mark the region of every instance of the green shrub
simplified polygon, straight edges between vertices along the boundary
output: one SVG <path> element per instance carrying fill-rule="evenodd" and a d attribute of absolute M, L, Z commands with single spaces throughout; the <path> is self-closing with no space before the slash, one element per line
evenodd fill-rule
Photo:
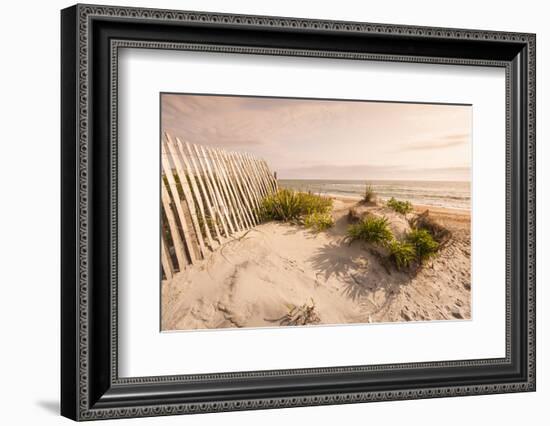
<path fill-rule="evenodd" d="M 415 247 L 411 243 L 407 242 L 401 242 L 394 239 L 389 242 L 386 246 L 388 250 L 390 259 L 395 265 L 397 269 L 406 268 L 410 266 L 412 262 L 416 259 L 416 254 Z"/>
<path fill-rule="evenodd" d="M 333 226 L 334 221 L 330 212 L 325 213 L 319 212 L 315 212 L 308 214 L 304 217 L 303 221 L 306 228 L 312 228 L 315 232 L 319 232 L 327 229 Z"/>
<path fill-rule="evenodd" d="M 300 202 L 302 214 L 321 213 L 327 213 L 331 211 L 333 205 L 333 201 L 330 197 L 326 197 L 319 195 L 312 194 L 311 192 L 306 193 L 304 192 L 299 192 L 298 195 Z"/>
<path fill-rule="evenodd" d="M 366 185 L 365 192 L 363 197 L 363 201 L 367 203 L 369 203 L 375 201 L 376 195 L 371 185 Z"/>
<path fill-rule="evenodd" d="M 412 211 L 412 204 L 408 201 L 401 201 L 397 200 L 393 197 L 387 201 L 386 205 L 389 207 L 393 210 L 401 214 L 406 214 Z"/>
<path fill-rule="evenodd" d="M 388 219 L 384 217 L 366 216 L 361 222 L 349 226 L 347 232 L 347 238 L 351 241 L 360 240 L 372 243 L 384 244 L 392 240 L 393 236 L 391 231 L 388 226 Z"/>
<path fill-rule="evenodd" d="M 262 203 L 261 213 L 264 220 L 294 221 L 298 221 L 306 215 L 316 213 L 327 213 L 331 211 L 332 205 L 332 199 L 309 193 L 297 192 L 287 189 L 282 189 L 277 192 L 266 197 Z"/>
<path fill-rule="evenodd" d="M 263 200 L 262 205 L 262 215 L 265 220 L 273 220 L 288 221 L 297 219 L 300 215 L 300 207 L 298 198 L 295 192 L 283 189 L 274 194 L 270 195 Z"/>
<path fill-rule="evenodd" d="M 440 245 L 434 240 L 432 236 L 427 230 L 423 229 L 416 229 L 408 233 L 406 237 L 407 242 L 408 242 L 414 246 L 417 258 L 421 261 L 424 261 L 435 255 Z"/>
<path fill-rule="evenodd" d="M 409 222 L 411 226 L 416 229 L 422 229 L 427 231 L 439 245 L 439 248 L 443 247 L 451 239 L 452 235 L 451 231 L 443 226 L 435 220 L 430 216 L 429 210 L 425 210 L 424 212 L 413 218 Z"/>

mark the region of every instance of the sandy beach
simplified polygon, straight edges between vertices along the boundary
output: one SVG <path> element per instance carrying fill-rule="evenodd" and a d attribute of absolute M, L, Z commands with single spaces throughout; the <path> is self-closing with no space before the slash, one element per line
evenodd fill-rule
<path fill-rule="evenodd" d="M 206 259 L 175 275 L 171 281 L 162 281 L 162 330 L 214 329 L 232 327 L 269 327 L 285 325 L 284 318 L 293 306 L 313 306 L 318 317 L 317 324 L 328 324 L 470 319 L 470 216 L 468 211 L 438 208 L 429 208 L 431 216 L 450 230 L 454 236 L 437 255 L 416 272 L 403 272 L 385 265 L 368 244 L 357 241 L 350 244 L 345 238 L 349 224 L 348 213 L 359 201 L 348 198 L 334 198 L 332 215 L 335 221 L 333 228 L 317 233 L 300 226 L 278 222 L 268 222 L 241 233 L 226 241 Z M 404 220 L 398 214 L 384 207 L 371 207 L 389 219 L 395 233 Z M 426 206 L 415 206 L 415 212 L 426 211 Z"/>

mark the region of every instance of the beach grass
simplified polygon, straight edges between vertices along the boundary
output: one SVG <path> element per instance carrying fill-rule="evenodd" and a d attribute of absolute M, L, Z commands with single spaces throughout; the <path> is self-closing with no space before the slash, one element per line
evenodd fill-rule
<path fill-rule="evenodd" d="M 422 262 L 434 256 L 437 252 L 439 248 L 439 244 L 435 241 L 433 237 L 427 230 L 423 229 L 413 229 L 406 237 L 406 241 L 410 243 L 414 248 L 416 255 L 417 259 Z"/>
<path fill-rule="evenodd" d="M 275 217 L 281 204 L 291 204 L 286 217 L 299 217 L 291 221 L 269 220 L 256 226 L 259 232 L 249 232 L 246 238 L 229 240 L 222 248 L 213 251 L 206 267 L 190 265 L 162 283 L 162 330 L 210 329 L 240 327 L 260 327 L 440 320 L 452 318 L 471 319 L 470 217 L 468 212 L 430 208 L 429 215 L 417 206 L 406 218 L 382 205 L 365 205 L 360 198 L 333 197 L 333 204 L 327 209 L 325 201 L 304 194 L 274 194 L 271 198 Z M 326 211 L 335 222 L 330 231 L 311 236 L 305 226 L 313 230 L 316 222 L 324 222 Z M 452 234 L 451 247 L 437 239 Z M 306 213 L 312 205 L 319 205 L 320 213 Z M 433 266 L 425 269 L 423 259 L 429 259 Z M 351 209 L 357 213 L 351 222 L 348 216 Z M 362 244 L 346 244 L 352 237 Z M 447 300 L 458 300 L 459 304 L 450 304 Z"/>
<path fill-rule="evenodd" d="M 394 263 L 398 270 L 402 268 L 408 268 L 415 260 L 417 256 L 416 251 L 414 245 L 406 241 L 402 242 L 394 239 L 385 245 L 388 250 L 390 260 Z"/>
<path fill-rule="evenodd" d="M 333 202 L 331 198 L 309 193 L 299 192 L 288 189 L 281 189 L 273 194 L 268 196 L 263 200 L 261 210 L 263 220 L 272 220 L 290 222 L 301 222 L 307 215 L 324 215 L 330 213 Z M 319 221 L 321 216 L 318 216 Z"/>
<path fill-rule="evenodd" d="M 376 194 L 372 186 L 372 185 L 367 184 L 365 188 L 365 191 L 363 197 L 363 202 L 368 203 L 374 202 L 376 198 Z"/>
<path fill-rule="evenodd" d="M 347 230 L 347 237 L 350 242 L 357 240 L 359 240 L 371 243 L 382 244 L 382 245 L 387 243 L 393 239 L 393 235 L 389 227 L 389 223 L 387 217 L 380 217 L 368 216 L 356 224 L 350 225 Z"/>
<path fill-rule="evenodd" d="M 379 245 L 387 254 L 383 255 L 399 270 L 410 267 L 413 263 L 420 266 L 427 260 L 435 256 L 441 246 L 436 237 L 431 231 L 431 228 L 422 228 L 413 226 L 414 221 L 408 221 L 412 229 L 408 230 L 404 235 L 398 236 L 394 235 L 390 223 L 390 219 L 386 216 L 376 216 L 367 214 L 357 223 L 348 226 L 346 235 L 346 239 L 351 242 L 358 240 L 373 244 Z M 398 201 L 393 198 L 391 203 L 398 214 L 404 214 L 409 211 L 410 202 L 406 201 Z"/>
<path fill-rule="evenodd" d="M 334 225 L 334 220 L 330 212 L 314 212 L 304 216 L 303 221 L 304 226 L 313 230 L 316 232 L 320 232 L 330 228 Z"/>
<path fill-rule="evenodd" d="M 386 203 L 387 206 L 398 213 L 405 215 L 413 210 L 413 207 L 410 201 L 401 201 L 397 200 L 393 197 L 391 197 Z"/>

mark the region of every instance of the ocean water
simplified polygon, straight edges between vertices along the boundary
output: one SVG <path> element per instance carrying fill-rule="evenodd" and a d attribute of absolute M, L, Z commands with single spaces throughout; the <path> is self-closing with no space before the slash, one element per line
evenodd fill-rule
<path fill-rule="evenodd" d="M 446 181 L 419 181 L 397 180 L 372 180 L 368 181 L 360 180 L 292 180 L 278 179 L 280 187 L 303 191 L 310 191 L 317 194 L 361 198 L 364 193 L 367 184 L 371 185 L 379 199 L 386 200 L 394 196 L 397 200 L 409 201 L 414 204 L 459 209 L 470 209 L 471 201 L 470 182 Z"/>

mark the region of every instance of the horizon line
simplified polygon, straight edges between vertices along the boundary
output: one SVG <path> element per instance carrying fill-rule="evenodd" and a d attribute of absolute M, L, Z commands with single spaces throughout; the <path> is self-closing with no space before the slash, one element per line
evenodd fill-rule
<path fill-rule="evenodd" d="M 399 178 L 379 178 L 359 179 L 353 178 L 349 179 L 343 178 L 332 179 L 326 178 L 281 178 L 277 177 L 277 180 L 305 180 L 328 181 L 364 181 L 365 183 L 369 183 L 369 181 L 420 181 L 443 182 L 471 182 L 473 179 L 462 180 L 464 179 L 421 179 Z"/>

